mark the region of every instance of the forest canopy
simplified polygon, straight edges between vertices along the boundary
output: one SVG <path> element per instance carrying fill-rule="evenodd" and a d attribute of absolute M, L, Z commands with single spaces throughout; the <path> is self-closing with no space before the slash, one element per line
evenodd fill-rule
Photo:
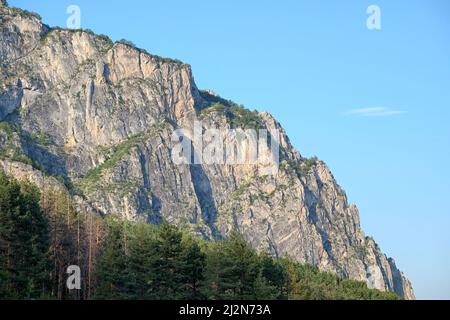
<path fill-rule="evenodd" d="M 125 221 L 115 217 L 102 218 L 89 213 L 76 211 L 67 192 L 43 188 L 42 193 L 29 182 L 19 182 L 0 171 L 0 299 L 150 299 L 154 300 L 255 299 L 273 300 L 278 299 L 401 299 L 396 294 L 367 288 L 365 283 L 353 280 L 343 279 L 336 275 L 319 271 L 316 267 L 299 263 L 287 257 L 277 258 L 255 251 L 235 229 L 224 241 L 208 242 L 165 222 L 160 225 L 154 225 Z M 66 285 L 67 269 L 69 265 L 78 265 L 81 271 L 81 290 L 69 290 Z"/>

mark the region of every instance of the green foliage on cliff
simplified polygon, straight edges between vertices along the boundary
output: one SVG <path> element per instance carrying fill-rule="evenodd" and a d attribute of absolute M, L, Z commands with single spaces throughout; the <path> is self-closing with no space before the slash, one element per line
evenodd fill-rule
<path fill-rule="evenodd" d="M 282 150 L 280 158 L 280 169 L 285 171 L 289 173 L 292 177 L 296 177 L 301 178 L 307 176 L 316 165 L 319 160 L 316 156 L 309 158 L 301 158 L 297 160 L 292 160 L 288 158 L 284 155 Z"/>
<path fill-rule="evenodd" d="M 13 126 L 8 122 L 6 122 L 2 121 L 4 122 L 0 122 L 0 131 L 3 131 L 7 136 L 11 136 L 15 130 Z"/>
<path fill-rule="evenodd" d="M 50 137 L 44 132 L 39 132 L 37 133 L 30 133 L 26 138 L 39 145 L 46 146 L 52 145 L 52 141 Z"/>
<path fill-rule="evenodd" d="M 123 157 L 130 153 L 131 149 L 143 140 L 143 135 L 134 135 L 123 142 L 112 147 L 108 152 L 107 158 L 105 162 L 98 166 L 93 169 L 86 174 L 85 179 L 90 180 L 97 180 L 100 176 L 102 172 L 109 169 L 114 168 Z"/>
<path fill-rule="evenodd" d="M 41 16 L 37 13 L 33 12 L 18 8 L 12 7 L 14 8 L 10 8 L 10 15 L 14 17 L 15 16 L 19 16 L 25 18 L 35 18 L 39 20 L 42 20 Z M 6 1 L 3 3 L 7 5 Z"/>
<path fill-rule="evenodd" d="M 124 157 L 130 154 L 133 149 L 140 144 L 144 143 L 147 139 L 160 133 L 166 126 L 166 119 L 161 119 L 151 127 L 148 131 L 134 135 L 123 141 L 105 150 L 105 155 L 106 159 L 104 162 L 87 172 L 83 178 L 79 181 L 78 186 L 83 193 L 88 193 L 93 191 L 102 176 L 103 173 L 116 167 Z"/>
<path fill-rule="evenodd" d="M 310 158 L 302 158 L 297 166 L 298 173 L 303 176 L 308 174 L 311 170 L 317 163 L 318 159 L 318 158 L 314 156 Z"/>
<path fill-rule="evenodd" d="M 264 128 L 264 124 L 259 116 L 257 111 L 251 111 L 242 106 L 232 103 L 228 104 L 224 104 L 220 102 L 216 102 L 205 108 L 201 109 L 200 114 L 201 117 L 204 117 L 210 114 L 215 113 L 221 114 L 225 116 L 229 125 L 233 128 L 248 129 L 255 129 L 255 130 Z"/>
<path fill-rule="evenodd" d="M 117 41 L 117 43 L 122 44 L 126 46 L 133 47 L 131 48 L 136 48 L 136 45 L 131 41 L 125 39 L 121 39 Z"/>
<path fill-rule="evenodd" d="M 23 152 L 18 146 L 20 143 L 20 137 L 22 134 L 21 130 L 7 122 L 0 122 L 0 139 L 5 139 L 0 146 L 0 159 L 7 159 L 18 162 L 24 163 L 30 165 L 34 165 L 33 161 L 26 155 Z"/>
<path fill-rule="evenodd" d="M 205 103 L 202 107 L 197 106 L 197 111 L 200 117 L 205 117 L 213 113 L 217 113 L 225 116 L 229 125 L 233 128 L 248 129 L 264 129 L 265 125 L 256 110 L 252 111 L 230 100 L 223 99 L 221 97 L 204 90 L 200 90 L 199 93 Z"/>

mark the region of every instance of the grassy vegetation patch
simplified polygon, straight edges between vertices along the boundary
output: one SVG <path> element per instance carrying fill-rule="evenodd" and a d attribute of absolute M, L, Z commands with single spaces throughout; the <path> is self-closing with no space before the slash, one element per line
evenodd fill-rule
<path fill-rule="evenodd" d="M 10 8 L 10 15 L 14 17 L 18 16 L 24 18 L 37 18 L 38 20 L 42 20 L 41 16 L 38 14 L 34 12 L 29 11 L 13 7 L 14 8 Z"/>
<path fill-rule="evenodd" d="M 146 132 L 135 135 L 118 144 L 103 150 L 106 157 L 105 161 L 96 167 L 87 172 L 87 173 L 79 183 L 79 187 L 83 193 L 89 193 L 93 191 L 97 185 L 103 174 L 103 173 L 116 168 L 120 161 L 126 156 L 130 154 L 133 148 L 143 143 L 150 138 L 160 134 L 164 129 L 166 125 L 166 121 L 160 121 L 154 125 Z"/>
<path fill-rule="evenodd" d="M 251 111 L 243 107 L 236 104 L 224 104 L 220 102 L 216 102 L 200 111 L 200 117 L 202 118 L 207 116 L 213 113 L 218 113 L 223 115 L 226 117 L 227 121 L 232 128 L 249 129 L 261 129 L 265 128 L 265 124 L 260 117 L 257 111 Z"/>
<path fill-rule="evenodd" d="M 301 158 L 297 160 L 293 160 L 288 158 L 285 151 L 281 149 L 280 162 L 280 170 L 284 171 L 289 175 L 295 177 L 301 178 L 307 176 L 316 165 L 319 160 L 316 156 L 309 158 Z"/>

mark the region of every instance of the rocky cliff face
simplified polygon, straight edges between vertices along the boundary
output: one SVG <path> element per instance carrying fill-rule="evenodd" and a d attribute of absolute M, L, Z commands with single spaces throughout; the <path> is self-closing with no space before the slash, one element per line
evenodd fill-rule
<path fill-rule="evenodd" d="M 81 208 L 95 213 L 120 215 L 127 219 L 157 223 L 165 219 L 175 224 L 188 226 L 194 232 L 211 239 L 224 237 L 233 228 L 239 229 L 256 248 L 269 251 L 276 256 L 289 255 L 300 261 L 316 265 L 323 270 L 337 273 L 345 277 L 366 281 L 370 287 L 396 292 L 408 299 L 415 299 L 411 284 L 397 268 L 393 260 L 386 257 L 372 239 L 365 236 L 360 226 L 358 209 L 347 202 L 346 196 L 323 161 L 303 158 L 292 146 L 280 125 L 269 114 L 246 111 L 210 93 L 197 90 L 190 67 L 178 61 L 157 57 L 127 44 L 113 43 L 107 38 L 83 31 L 52 29 L 43 24 L 37 16 L 6 6 L 0 1 L 0 168 L 20 178 L 30 178 L 43 188 L 46 180 L 58 187 L 67 187 Z M 191 127 L 195 120 L 201 120 L 205 128 L 223 129 L 254 126 L 281 129 L 281 146 L 280 169 L 276 175 L 262 175 L 254 165 L 175 165 L 171 158 L 173 129 Z"/>

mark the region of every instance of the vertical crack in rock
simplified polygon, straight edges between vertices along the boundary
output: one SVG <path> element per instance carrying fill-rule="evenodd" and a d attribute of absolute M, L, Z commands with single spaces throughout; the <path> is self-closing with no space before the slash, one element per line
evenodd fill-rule
<path fill-rule="evenodd" d="M 215 221 L 217 214 L 217 210 L 213 193 L 210 181 L 208 177 L 205 173 L 201 165 L 196 165 L 194 164 L 189 166 L 190 173 L 192 178 L 192 182 L 194 187 L 195 193 L 199 203 L 203 221 L 207 224 L 211 231 L 212 236 L 217 239 L 221 238 L 220 234 L 215 225 Z"/>

